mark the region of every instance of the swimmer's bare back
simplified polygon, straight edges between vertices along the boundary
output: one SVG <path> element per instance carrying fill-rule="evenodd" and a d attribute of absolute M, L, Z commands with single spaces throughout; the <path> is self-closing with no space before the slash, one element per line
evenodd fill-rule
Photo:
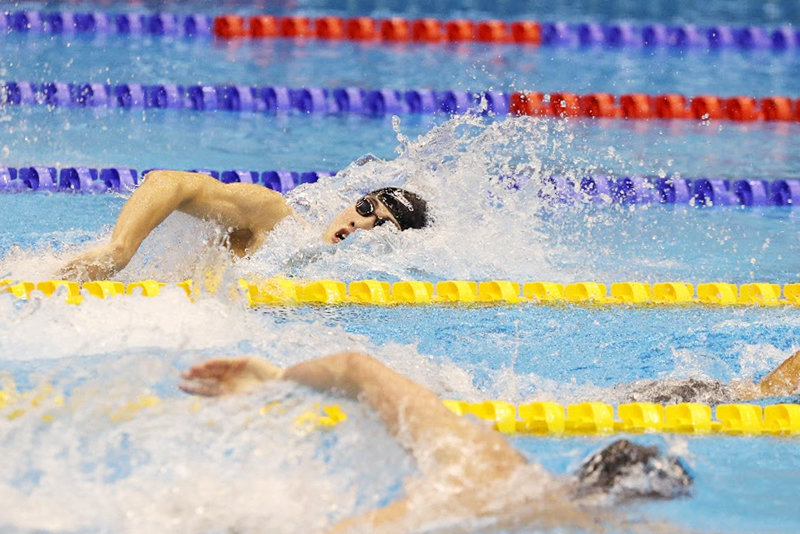
<path fill-rule="evenodd" d="M 157 170 L 147 174 L 140 185 L 126 202 L 118 217 L 109 243 L 86 251 L 68 263 L 59 273 L 62 278 L 74 280 L 95 280 L 109 277 L 126 266 L 147 235 L 174 211 L 180 211 L 201 219 L 214 222 L 229 230 L 229 247 L 234 254 L 241 257 L 253 252 L 261 246 L 269 233 L 279 221 L 292 214 L 292 210 L 280 194 L 260 185 L 241 183 L 225 184 L 205 174 L 179 171 Z"/>

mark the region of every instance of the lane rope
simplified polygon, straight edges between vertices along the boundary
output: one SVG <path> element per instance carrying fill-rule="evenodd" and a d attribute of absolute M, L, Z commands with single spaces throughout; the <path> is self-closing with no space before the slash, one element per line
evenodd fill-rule
<path fill-rule="evenodd" d="M 571 435 L 598 435 L 622 432 L 629 433 L 644 433 L 661 432 L 691 434 L 757 435 L 761 434 L 784 435 L 800 435 L 800 404 L 777 404 L 763 407 L 753 404 L 722 404 L 713 409 L 716 419 L 712 419 L 712 406 L 698 403 L 684 403 L 668 405 L 649 403 L 628 403 L 617 406 L 616 413 L 612 405 L 600 402 L 586 402 L 564 406 L 554 402 L 534 402 L 517 406 L 503 401 L 485 401 L 480 403 L 446 400 L 445 405 L 458 415 L 471 414 L 481 419 L 492 421 L 495 429 L 505 434 Z"/>
<path fill-rule="evenodd" d="M 612 306 L 756 306 L 771 307 L 800 305 L 800 284 L 750 283 L 739 285 L 723 282 L 708 282 L 695 285 L 685 282 L 616 282 L 608 285 L 598 282 L 578 282 L 565 284 L 540 281 L 520 283 L 505 280 L 471 281 L 462 280 L 428 281 L 398 281 L 393 283 L 371 279 L 346 282 L 334 280 L 303 281 L 284 278 L 272 278 L 258 281 L 239 280 L 236 287 L 227 289 L 231 298 L 244 298 L 250 306 L 323 305 L 447 305 L 470 306 L 493 305 L 548 305 L 553 306 L 576 305 L 607 307 Z M 158 296 L 164 287 L 179 287 L 192 299 L 219 292 L 219 280 L 210 274 L 204 281 L 186 280 L 176 284 L 145 280 L 128 283 L 108 280 L 79 283 L 61 280 L 30 281 L 0 280 L 0 294 L 7 293 L 23 300 L 56 296 L 71 304 L 80 304 L 90 297 L 105 299 L 127 295 Z"/>
<path fill-rule="evenodd" d="M 104 34 L 111 33 L 123 35 L 186 36 L 208 36 L 212 34 L 213 18 L 203 14 L 178 15 L 171 13 L 107 13 L 102 11 L 82 12 L 62 11 L 42 12 L 33 10 L 0 13 L 0 30 L 6 32 L 58 34 Z"/>
<path fill-rule="evenodd" d="M 146 174 L 154 169 L 138 170 L 126 167 L 92 168 L 82 166 L 61 168 L 38 165 L 27 167 L 0 167 L 0 193 L 17 193 L 38 191 L 86 193 L 125 192 L 135 189 Z M 240 182 L 259 184 L 276 191 L 284 193 L 304 183 L 314 183 L 323 177 L 333 176 L 334 173 L 323 171 L 299 171 L 279 170 L 253 171 L 237 169 L 220 171 L 205 169 L 191 169 L 192 172 L 200 172 L 211 176 L 225 183 Z"/>
<path fill-rule="evenodd" d="M 743 403 L 721 404 L 714 407 L 702 403 L 658 404 L 641 402 L 621 404 L 616 407 L 602 402 L 587 402 L 564 405 L 553 402 L 533 402 L 516 405 L 503 401 L 492 400 L 474 403 L 454 400 L 443 400 L 444 405 L 459 416 L 471 415 L 491 423 L 494 429 L 505 434 L 551 435 L 606 435 L 614 433 L 678 433 L 683 434 L 745 436 L 768 435 L 800 435 L 800 404 L 774 404 L 763 406 Z M 26 415 L 38 415 L 43 422 L 52 422 L 59 415 L 70 408 L 62 393 L 56 391 L 48 384 L 21 394 L 13 383 L 0 390 L 0 415 L 12 421 Z M 293 419 L 295 428 L 304 432 L 320 429 L 330 429 L 347 420 L 347 414 L 338 404 L 316 404 Z M 117 423 L 128 421 L 138 416 L 158 413 L 164 400 L 153 394 L 146 394 L 118 406 L 107 408 L 107 414 L 110 420 Z M 262 405 L 258 410 L 258 416 L 284 412 L 286 408 L 278 401 Z M 202 403 L 196 401 L 191 409 L 194 414 L 202 408 Z"/>
<path fill-rule="evenodd" d="M 543 199 L 567 203 L 593 202 L 599 204 L 684 204 L 698 207 L 743 206 L 753 207 L 770 206 L 800 206 L 800 179 L 782 179 L 768 180 L 755 178 L 734 180 L 713 177 L 693 179 L 677 177 L 628 176 L 617 177 L 600 175 L 572 178 L 559 175 L 550 175 L 540 179 L 543 187 L 539 194 Z M 125 192 L 138 187 L 139 179 L 152 169 L 138 170 L 130 168 L 51 167 L 38 165 L 29 167 L 0 167 L 0 193 L 17 193 L 38 191 L 84 193 Z M 220 171 L 205 169 L 191 169 L 209 175 L 226 183 L 239 182 L 259 184 L 279 192 L 285 193 L 304 183 L 316 183 L 320 178 L 335 176 L 334 172 L 277 170 L 257 171 L 237 169 Z M 511 189 L 519 189 L 534 178 L 524 175 L 513 175 L 497 178 Z"/>
<path fill-rule="evenodd" d="M 127 83 L 115 85 L 88 82 L 74 83 L 57 81 L 38 84 L 25 81 L 7 81 L 0 84 L 0 105 L 22 106 L 35 105 L 74 108 L 150 108 L 214 112 L 219 111 L 254 113 L 292 113 L 321 115 L 347 113 L 372 116 L 445 113 L 453 115 L 468 113 L 503 115 L 525 115 L 566 119 L 575 117 L 638 120 L 650 119 L 715 121 L 726 120 L 741 122 L 765 121 L 800 122 L 800 100 L 782 96 L 768 97 L 699 95 L 689 97 L 677 93 L 654 95 L 635 93 L 616 95 L 601 92 L 582 95 L 568 92 L 519 92 L 448 90 L 436 91 L 429 89 L 363 89 L 356 87 L 323 88 L 319 87 L 293 88 L 279 86 L 150 84 Z"/>
<path fill-rule="evenodd" d="M 245 17 L 237 15 L 222 15 L 214 19 L 213 34 L 222 39 L 244 38 L 315 38 L 331 40 L 375 41 L 387 43 L 415 42 L 426 43 L 483 42 L 482 43 L 565 46 L 604 46 L 610 48 L 633 47 L 663 47 L 711 49 L 724 48 L 788 50 L 797 47 L 800 42 L 800 32 L 789 24 L 770 30 L 756 26 L 731 27 L 727 25 L 697 26 L 693 24 L 676 25 L 652 24 L 641 26 L 625 23 L 606 24 L 592 23 L 541 22 L 526 20 L 508 22 L 496 19 L 476 21 L 467 19 L 444 20 L 433 18 L 410 19 L 399 17 L 380 19 L 368 17 L 345 18 L 334 16 L 326 16 L 315 18 L 300 15 L 286 16 L 260 15 Z"/>
<path fill-rule="evenodd" d="M 610 48 L 635 47 L 662 47 L 712 49 L 726 48 L 787 50 L 796 48 L 800 43 L 800 30 L 784 25 L 771 29 L 758 26 L 733 26 L 722 24 L 699 26 L 692 24 L 658 24 L 636 25 L 628 23 L 603 24 L 590 22 L 574 24 L 563 22 L 518 21 L 421 18 L 411 19 L 402 17 L 376 18 L 366 16 L 350 18 L 334 16 L 309 17 L 301 15 L 278 16 L 265 14 L 246 16 L 228 14 L 212 17 L 204 14 L 144 13 L 124 13 L 53 11 L 46 12 L 31 10 L 0 13 L 0 31 L 25 33 L 66 34 L 70 33 L 169 36 L 215 36 L 222 39 L 243 38 L 309 38 L 394 43 L 404 42 L 431 43 L 476 42 L 503 44 L 566 46 L 604 46 Z"/>

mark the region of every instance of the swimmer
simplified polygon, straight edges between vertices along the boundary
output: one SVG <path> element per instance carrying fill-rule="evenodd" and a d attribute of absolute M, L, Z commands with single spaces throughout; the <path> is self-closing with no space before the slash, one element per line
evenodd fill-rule
<path fill-rule="evenodd" d="M 237 257 L 247 256 L 262 246 L 270 232 L 282 220 L 294 214 L 292 209 L 279 193 L 260 185 L 244 183 L 223 183 L 206 174 L 178 171 L 156 170 L 148 173 L 124 205 L 118 217 L 109 243 L 86 251 L 68 263 L 60 272 L 61 277 L 72 280 L 93 280 L 107 278 L 125 267 L 147 235 L 173 212 L 178 211 L 216 223 L 228 230 L 227 243 L 230 250 Z M 357 230 L 368 230 L 388 222 L 401 231 L 412 228 L 423 228 L 427 222 L 426 202 L 416 194 L 402 189 L 389 187 L 368 193 L 336 216 L 322 236 L 325 243 L 338 243 Z"/>
<path fill-rule="evenodd" d="M 589 531 L 607 531 L 606 527 L 623 521 L 598 505 L 598 498 L 673 497 L 688 493 L 692 479 L 678 459 L 662 456 L 655 447 L 645 447 L 620 439 L 589 458 L 574 477 L 560 478 L 527 461 L 499 432 L 450 411 L 433 392 L 395 372 L 367 354 L 345 352 L 304 362 L 282 369 L 259 357 L 218 358 L 193 366 L 182 374 L 181 390 L 193 394 L 212 396 L 250 392 L 268 380 L 287 380 L 321 391 L 328 391 L 363 401 L 375 410 L 390 433 L 409 450 L 419 466 L 421 477 L 406 486 L 405 496 L 383 507 L 336 524 L 329 532 L 407 533 L 419 531 L 431 526 L 480 525 L 479 530 L 524 526 L 578 528 Z M 656 531 L 659 525 L 626 525 L 627 530 Z"/>
<path fill-rule="evenodd" d="M 670 404 L 696 402 L 712 405 L 771 397 L 783 397 L 796 393 L 800 382 L 800 352 L 799 350 L 785 360 L 757 383 L 747 380 L 736 380 L 726 384 L 716 380 L 702 380 L 693 378 L 679 379 L 644 380 L 615 387 L 621 390 L 625 402 L 651 402 L 659 404 Z"/>

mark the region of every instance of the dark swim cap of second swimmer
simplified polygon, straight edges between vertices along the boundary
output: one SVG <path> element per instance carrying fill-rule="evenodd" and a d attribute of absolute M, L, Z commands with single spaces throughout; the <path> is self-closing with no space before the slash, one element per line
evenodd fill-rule
<path fill-rule="evenodd" d="M 372 191 L 370 195 L 379 200 L 393 216 L 400 226 L 401 231 L 411 228 L 416 229 L 422 228 L 427 225 L 428 221 L 427 214 L 427 202 L 415 193 L 403 189 L 392 187 L 388 187 Z"/>

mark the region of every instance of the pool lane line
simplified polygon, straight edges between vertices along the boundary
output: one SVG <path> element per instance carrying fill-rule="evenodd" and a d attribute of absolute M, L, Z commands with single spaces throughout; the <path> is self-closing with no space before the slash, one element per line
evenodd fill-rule
<path fill-rule="evenodd" d="M 118 107 L 123 108 L 159 108 L 213 112 L 220 111 L 263 113 L 295 113 L 321 115 L 347 113 L 373 116 L 444 113 L 454 115 L 467 113 L 524 115 L 562 119 L 577 117 L 640 120 L 650 119 L 711 121 L 726 120 L 741 122 L 765 121 L 800 122 L 800 100 L 782 96 L 769 97 L 698 95 L 691 97 L 675 93 L 655 95 L 632 93 L 620 95 L 599 92 L 581 95 L 569 92 L 520 92 L 448 90 L 436 91 L 429 89 L 402 90 L 386 88 L 369 90 L 356 87 L 322 88 L 318 87 L 292 88 L 280 86 L 143 84 L 131 83 L 114 85 L 88 82 L 74 83 L 54 81 L 37 84 L 25 81 L 7 81 L 0 84 L 0 105 L 34 105 L 76 108 Z"/>
<path fill-rule="evenodd" d="M 366 16 L 349 18 L 328 15 L 316 18 L 300 15 L 279 16 L 267 15 L 242 16 L 228 13 L 214 18 L 213 35 L 223 39 L 250 38 L 254 39 L 275 38 L 311 38 L 397 44 L 410 42 L 430 44 L 441 43 L 478 42 L 495 44 L 540 45 L 576 47 L 603 47 L 610 49 L 629 47 L 655 47 L 690 48 L 710 50 L 724 48 L 790 50 L 800 45 L 800 31 L 787 24 L 770 30 L 757 26 L 732 27 L 724 24 L 699 27 L 693 24 L 669 25 L 656 23 L 640 26 L 627 23 L 604 24 L 591 22 L 572 24 L 564 22 L 516 21 L 455 19 L 445 20 L 428 17 L 415 19 L 396 17 L 378 19 Z"/>
<path fill-rule="evenodd" d="M 26 10 L 0 13 L 0 32 L 11 32 L 35 35 L 40 34 L 114 34 L 130 36 L 167 36 L 208 37 L 212 35 L 213 17 L 203 14 L 182 15 L 171 13 L 109 13 L 101 11 L 81 12 L 65 11 L 46 11 Z"/>
<path fill-rule="evenodd" d="M 411 19 L 402 17 L 376 18 L 364 16 L 347 18 L 331 15 L 316 17 L 293 15 L 280 16 L 265 14 L 245 16 L 227 14 L 214 17 L 203 14 L 182 15 L 171 13 L 123 13 L 55 11 L 45 12 L 31 10 L 0 13 L 0 30 L 32 34 L 109 33 L 120 35 L 183 36 L 207 37 L 211 35 L 223 39 L 250 38 L 256 39 L 273 38 L 340 40 L 386 43 L 416 42 L 429 44 L 442 43 L 476 42 L 535 46 L 604 47 L 611 49 L 638 47 L 664 47 L 707 50 L 736 48 L 746 50 L 758 49 L 791 50 L 800 46 L 800 31 L 789 24 L 770 29 L 759 26 L 733 26 L 722 24 L 699 26 L 692 24 L 655 24 L 637 25 L 623 22 L 608 24 L 590 22 L 576 23 L 519 20 L 515 21 L 423 18 Z"/>
<path fill-rule="evenodd" d="M 335 280 L 297 280 L 286 278 L 271 278 L 255 281 L 241 279 L 229 292 L 231 298 L 243 298 L 251 306 L 334 305 L 366 305 L 389 306 L 416 305 L 472 306 L 497 305 L 527 305 L 612 307 L 617 306 L 637 307 L 694 306 L 724 307 L 731 306 L 758 307 L 800 306 L 800 283 L 788 283 L 783 286 L 773 283 L 749 283 L 740 285 L 722 282 L 708 282 L 695 285 L 685 282 L 661 282 L 652 284 L 633 281 L 611 283 L 610 288 L 599 282 L 578 282 L 565 284 L 540 281 L 521 283 L 505 280 L 471 281 L 463 280 L 386 282 L 372 279 L 347 283 Z M 176 284 L 147 280 L 128 283 L 107 280 L 79 283 L 61 280 L 30 281 L 0 280 L 0 294 L 8 293 L 22 300 L 58 295 L 71 304 L 81 304 L 87 296 L 104 299 L 131 295 L 157 297 L 165 287 L 180 288 L 191 299 L 219 292 L 219 280 L 210 278 L 197 283 L 190 279 Z"/>
<path fill-rule="evenodd" d="M 560 175 L 551 175 L 539 178 L 539 196 L 544 200 L 556 203 L 576 204 L 580 203 L 633 205 L 646 204 L 680 204 L 698 207 L 744 206 L 751 207 L 800 207 L 800 179 L 782 179 L 768 180 L 756 178 L 733 180 L 712 177 L 694 179 L 674 177 L 585 175 L 573 178 Z M 100 194 L 108 192 L 124 192 L 136 189 L 140 176 L 144 176 L 149 170 L 138 171 L 131 168 L 106 168 L 30 166 L 18 168 L 0 166 L 0 193 L 18 193 L 38 191 Z M 320 178 L 335 176 L 333 172 L 311 171 L 269 170 L 265 171 L 191 169 L 209 175 L 226 183 L 239 182 L 258 184 L 279 192 L 285 193 L 304 183 L 316 183 Z M 510 189 L 519 189 L 535 179 L 526 175 L 499 176 L 498 181 Z"/>
<path fill-rule="evenodd" d="M 699 403 L 660 404 L 641 402 L 625 403 L 615 406 L 602 402 L 586 402 L 564 405 L 554 402 L 528 402 L 517 405 L 499 400 L 472 402 L 444 399 L 442 404 L 459 416 L 473 416 L 490 423 L 494 430 L 510 435 L 556 435 L 589 436 L 619 433 L 672 433 L 702 435 L 753 436 L 766 435 L 794 436 L 800 434 L 800 404 L 769 404 L 764 406 L 745 403 L 720 404 L 715 406 Z M 65 411 L 71 411 L 69 399 L 48 384 L 26 392 L 19 392 L 13 383 L 0 391 L 0 416 L 12 421 L 24 416 L 39 416 L 43 422 L 51 422 Z M 293 423 L 299 430 L 308 431 L 331 429 L 348 419 L 347 413 L 339 405 L 315 403 L 310 409 L 306 410 L 293 419 Z M 159 413 L 167 400 L 151 393 L 130 400 L 119 406 L 108 407 L 107 415 L 112 422 L 121 423 L 135 418 Z M 267 416 L 276 410 L 281 411 L 281 402 L 275 401 L 258 407 L 259 416 Z M 202 409 L 202 403 L 194 403 L 189 408 L 193 414 Z"/>
<path fill-rule="evenodd" d="M 92 168 L 79 166 L 59 168 L 46 166 L 14 167 L 0 167 L 0 193 L 21 193 L 38 191 L 99 194 L 110 192 L 128 192 L 138 187 L 140 180 L 153 169 L 138 170 L 124 167 Z M 323 177 L 333 176 L 334 173 L 322 171 L 307 171 L 269 170 L 265 171 L 231 170 L 220 171 L 204 169 L 191 169 L 190 172 L 199 172 L 209 175 L 226 183 L 237 182 L 254 183 L 284 193 L 304 183 L 314 183 Z M 800 204 L 800 179 L 798 185 L 798 201 Z"/>
<path fill-rule="evenodd" d="M 505 434 L 570 435 L 597 435 L 617 433 L 649 433 L 658 432 L 692 434 L 717 434 L 751 436 L 764 434 L 779 435 L 800 435 L 800 404 L 775 404 L 763 406 L 743 403 L 721 404 L 714 407 L 699 403 L 660 404 L 639 402 L 620 404 L 616 409 L 610 404 L 599 402 L 587 402 L 564 405 L 553 402 L 533 402 L 516 405 L 507 402 L 494 400 L 472 403 L 462 401 L 444 400 L 445 405 L 458 415 L 472 415 L 493 423 L 494 429 Z M 712 409 L 716 418 L 712 419 Z"/>

